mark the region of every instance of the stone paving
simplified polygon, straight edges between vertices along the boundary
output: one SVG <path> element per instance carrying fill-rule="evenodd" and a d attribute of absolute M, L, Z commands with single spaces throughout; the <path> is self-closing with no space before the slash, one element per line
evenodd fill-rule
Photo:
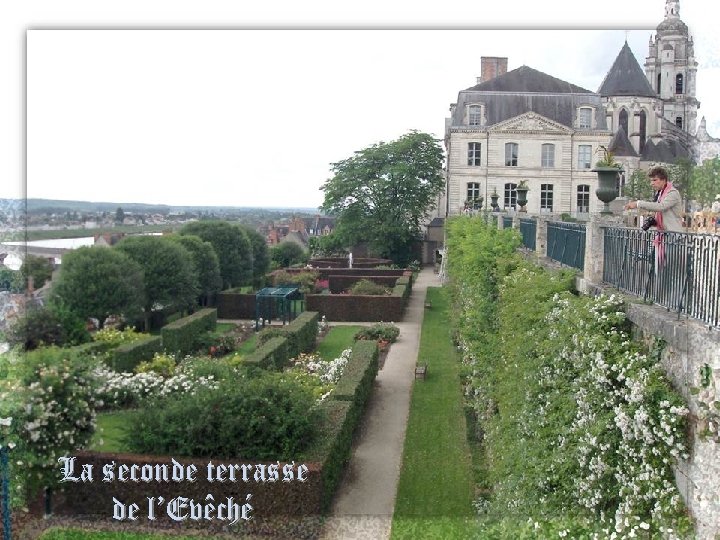
<path fill-rule="evenodd" d="M 352 454 L 343 479 L 337 491 L 332 508 L 321 537 L 322 540 L 368 539 L 381 540 L 389 538 L 400 470 L 414 374 L 425 307 L 424 302 L 427 286 L 440 286 L 440 280 L 431 267 L 422 270 L 413 286 L 413 290 L 402 322 L 393 321 L 401 329 L 398 339 L 391 347 L 383 367 L 379 372 L 375 382 L 375 387 L 353 445 Z"/>

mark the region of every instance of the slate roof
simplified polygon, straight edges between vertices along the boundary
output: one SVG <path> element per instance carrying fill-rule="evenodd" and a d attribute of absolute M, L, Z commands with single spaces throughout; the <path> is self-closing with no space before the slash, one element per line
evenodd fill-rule
<path fill-rule="evenodd" d="M 617 156 L 630 157 L 638 157 L 637 153 L 634 149 L 623 127 L 621 125 L 613 136 L 608 146 L 608 150 Z"/>
<path fill-rule="evenodd" d="M 626 41 L 600 86 L 597 93 L 604 97 L 615 96 L 631 96 L 658 97 L 656 93 L 651 86 L 637 60 L 631 50 Z"/>
<path fill-rule="evenodd" d="M 591 106 L 600 110 L 602 106 L 601 97 L 596 93 L 551 76 L 527 66 L 521 67 L 459 92 L 457 103 L 450 122 L 450 126 L 464 126 L 465 105 L 478 102 L 484 103 L 488 127 L 523 114 L 532 111 L 572 129 L 577 108 L 583 106 Z M 607 129 L 605 115 L 600 113 L 597 117 L 597 129 L 602 130 Z"/>
<path fill-rule="evenodd" d="M 678 141 L 671 139 L 663 139 L 656 143 L 651 140 L 646 144 L 641 157 L 641 161 L 658 162 L 671 164 L 682 158 L 689 158 L 689 151 L 681 145 Z"/>
<path fill-rule="evenodd" d="M 591 91 L 572 84 L 539 71 L 524 65 L 504 74 L 488 80 L 467 89 L 471 91 L 527 92 L 546 93 L 554 94 L 563 93 L 592 93 Z"/>

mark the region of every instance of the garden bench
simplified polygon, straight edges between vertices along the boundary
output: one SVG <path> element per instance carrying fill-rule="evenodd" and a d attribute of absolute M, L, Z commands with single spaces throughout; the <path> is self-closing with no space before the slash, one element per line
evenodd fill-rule
<path fill-rule="evenodd" d="M 426 363 L 424 364 L 417 364 L 415 368 L 415 379 L 420 379 L 424 380 L 426 378 L 427 370 L 427 365 Z"/>

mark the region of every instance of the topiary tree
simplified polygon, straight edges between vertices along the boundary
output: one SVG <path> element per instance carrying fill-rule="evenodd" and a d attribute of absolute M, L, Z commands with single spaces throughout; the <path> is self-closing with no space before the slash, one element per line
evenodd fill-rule
<path fill-rule="evenodd" d="M 123 239 L 111 249 L 123 252 L 139 265 L 144 274 L 144 295 L 145 301 L 143 306 L 145 329 L 149 328 L 150 315 L 153 310 L 167 308 L 181 310 L 189 309 L 195 306 L 199 290 L 198 277 L 192 261 L 192 255 L 178 243 L 161 236 L 130 236 Z"/>
<path fill-rule="evenodd" d="M 65 254 L 57 280 L 52 286 L 50 294 L 50 302 L 59 314 L 61 307 L 69 311 L 84 322 L 89 318 L 95 318 L 102 324 L 109 315 L 119 315 L 129 318 L 138 317 L 145 302 L 143 274 L 140 265 L 122 251 L 110 248 L 93 246 L 79 248 Z"/>
<path fill-rule="evenodd" d="M 211 243 L 203 240 L 200 237 L 192 235 L 171 235 L 166 237 L 181 244 L 190 253 L 198 278 L 199 294 L 198 303 L 202 306 L 207 306 L 211 297 L 221 290 L 222 286 L 222 277 L 220 273 L 219 259 Z"/>
<path fill-rule="evenodd" d="M 219 259 L 220 271 L 223 282 L 223 289 L 250 284 L 253 277 L 253 251 L 249 240 L 244 230 L 238 226 L 224 221 L 200 221 L 187 224 L 180 229 L 179 233 L 183 235 L 194 235 L 212 244 Z"/>

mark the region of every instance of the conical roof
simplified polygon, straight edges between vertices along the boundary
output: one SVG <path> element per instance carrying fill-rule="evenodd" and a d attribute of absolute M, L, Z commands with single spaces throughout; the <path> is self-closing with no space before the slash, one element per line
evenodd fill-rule
<path fill-rule="evenodd" d="M 638 157 L 638 155 L 631 143 L 623 127 L 621 125 L 615 133 L 608 146 L 608 150 L 617 156 L 628 157 Z"/>
<path fill-rule="evenodd" d="M 612 66 L 606 75 L 597 93 L 604 97 L 617 96 L 632 96 L 657 97 L 657 93 L 652 88 L 638 62 L 631 50 L 626 41 Z"/>

